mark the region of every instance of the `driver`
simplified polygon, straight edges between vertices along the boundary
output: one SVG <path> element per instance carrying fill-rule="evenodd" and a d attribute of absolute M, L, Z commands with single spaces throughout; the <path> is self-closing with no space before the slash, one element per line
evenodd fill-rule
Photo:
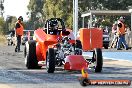
<path fill-rule="evenodd" d="M 58 21 L 56 20 L 52 20 L 51 19 L 50 24 L 51 29 L 50 34 L 57 35 L 61 34 L 60 33 L 58 30 L 59 24 L 58 26 Z"/>

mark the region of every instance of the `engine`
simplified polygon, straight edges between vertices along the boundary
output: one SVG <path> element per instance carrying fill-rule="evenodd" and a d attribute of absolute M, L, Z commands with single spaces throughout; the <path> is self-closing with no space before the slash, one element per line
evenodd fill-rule
<path fill-rule="evenodd" d="M 63 65 L 65 62 L 65 60 L 66 56 L 71 55 L 81 55 L 82 53 L 82 48 L 77 47 L 76 48 L 77 44 L 78 43 L 74 44 L 69 43 L 70 38 L 69 38 L 66 36 L 64 36 L 61 41 L 61 42 L 56 45 L 57 48 L 56 53 L 56 64 L 59 66 Z"/>

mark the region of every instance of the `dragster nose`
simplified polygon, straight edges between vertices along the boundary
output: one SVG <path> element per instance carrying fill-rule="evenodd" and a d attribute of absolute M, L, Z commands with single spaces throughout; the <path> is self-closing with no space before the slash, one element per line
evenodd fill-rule
<path fill-rule="evenodd" d="M 67 70 L 82 70 L 82 68 L 87 69 L 88 69 L 88 63 L 84 58 L 82 55 L 70 55 L 66 57 L 65 61 L 66 63 L 64 65 L 64 69 Z"/>

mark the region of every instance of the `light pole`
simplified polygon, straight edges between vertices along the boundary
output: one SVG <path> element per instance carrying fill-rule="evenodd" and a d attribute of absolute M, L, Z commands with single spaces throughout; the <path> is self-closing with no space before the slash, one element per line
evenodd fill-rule
<path fill-rule="evenodd" d="M 131 31 L 132 29 L 132 8 L 130 8 L 129 11 L 131 14 Z"/>
<path fill-rule="evenodd" d="M 78 0 L 73 0 L 73 29 L 75 37 L 75 39 L 76 39 L 78 27 Z"/>
<path fill-rule="evenodd" d="M 73 31 L 75 31 L 75 22 L 74 24 L 75 20 L 75 15 L 74 17 L 75 11 L 75 0 L 73 0 Z"/>
<path fill-rule="evenodd" d="M 130 28 L 132 32 L 132 6 L 130 9 L 129 7 L 129 11 L 131 14 L 131 28 Z M 131 46 L 132 42 L 132 38 L 130 36 L 130 41 L 129 43 Z"/>

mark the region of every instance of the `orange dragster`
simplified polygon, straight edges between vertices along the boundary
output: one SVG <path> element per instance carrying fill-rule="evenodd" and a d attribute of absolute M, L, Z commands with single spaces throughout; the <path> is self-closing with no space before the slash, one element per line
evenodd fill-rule
<path fill-rule="evenodd" d="M 96 57 L 89 62 L 87 60 L 86 61 L 82 55 L 82 45 L 80 40 L 75 40 L 75 38 L 73 33 L 70 29 L 70 32 L 67 28 L 66 30 L 63 20 L 59 18 L 51 18 L 45 22 L 45 27 L 43 28 L 38 29 L 34 31 L 34 36 L 33 40 L 26 42 L 24 51 L 25 61 L 26 66 L 28 69 L 32 69 L 41 68 L 42 66 L 46 66 L 47 72 L 50 73 L 54 73 L 56 67 L 62 66 L 64 70 L 81 70 L 82 68 L 87 69 L 89 64 L 89 63 L 93 62 L 97 61 L 96 60 L 97 55 L 93 55 Z M 98 65 L 96 67 L 96 71 L 99 72 L 101 71 L 102 67 Z M 99 54 L 95 52 L 100 50 L 95 50 L 94 54 Z"/>

